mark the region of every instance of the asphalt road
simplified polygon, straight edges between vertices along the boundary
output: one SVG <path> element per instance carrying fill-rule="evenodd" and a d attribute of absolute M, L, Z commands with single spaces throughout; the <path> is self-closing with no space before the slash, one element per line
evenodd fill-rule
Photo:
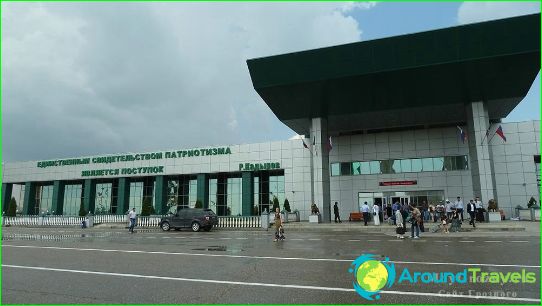
<path fill-rule="evenodd" d="M 540 240 L 538 236 L 510 237 L 503 235 L 477 237 L 445 236 L 400 240 L 382 233 L 324 232 L 289 232 L 286 241 L 272 243 L 272 232 L 258 231 L 219 231 L 194 233 L 187 231 L 142 231 L 132 234 L 121 230 L 42 229 L 4 228 L 2 234 L 2 304 L 39 303 L 143 303 L 147 304 L 170 303 L 306 303 L 356 304 L 368 302 L 353 290 L 354 277 L 348 270 L 353 260 L 362 254 L 372 253 L 379 258 L 389 257 L 399 274 L 406 267 L 412 272 L 459 272 L 467 268 L 479 268 L 485 272 L 535 272 L 537 280 L 535 284 L 494 284 L 480 283 L 458 284 L 423 284 L 397 283 L 380 293 L 380 300 L 372 303 L 400 303 L 404 304 L 437 303 L 453 304 L 540 303 Z"/>

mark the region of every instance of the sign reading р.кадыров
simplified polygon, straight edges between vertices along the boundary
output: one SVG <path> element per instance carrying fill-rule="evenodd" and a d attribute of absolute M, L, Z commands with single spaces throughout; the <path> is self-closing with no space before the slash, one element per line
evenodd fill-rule
<path fill-rule="evenodd" d="M 255 171 L 264 170 L 279 169 L 280 167 L 280 163 L 276 162 L 271 162 L 273 163 L 254 163 L 256 164 L 250 163 L 240 163 L 239 166 L 239 170 L 242 171 Z"/>

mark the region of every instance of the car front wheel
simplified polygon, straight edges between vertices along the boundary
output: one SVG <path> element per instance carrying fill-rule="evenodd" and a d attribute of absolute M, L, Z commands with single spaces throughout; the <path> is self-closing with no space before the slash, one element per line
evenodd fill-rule
<path fill-rule="evenodd" d="M 200 229 L 200 224 L 196 222 L 193 222 L 191 227 L 193 232 L 198 232 Z"/>
<path fill-rule="evenodd" d="M 164 231 L 168 231 L 170 230 L 170 226 L 169 222 L 163 222 L 161 225 L 161 229 Z"/>

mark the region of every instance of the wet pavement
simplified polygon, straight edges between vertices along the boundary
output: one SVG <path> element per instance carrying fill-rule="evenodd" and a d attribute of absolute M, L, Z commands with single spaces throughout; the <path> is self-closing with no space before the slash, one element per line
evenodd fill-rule
<path fill-rule="evenodd" d="M 533 272 L 537 275 L 535 284 L 494 284 L 480 283 L 458 284 L 423 284 L 397 283 L 380 293 L 379 303 L 418 304 L 422 303 L 471 304 L 520 303 L 540 304 L 540 237 L 534 234 L 518 236 L 495 232 L 491 235 L 443 235 L 401 240 L 384 233 L 364 233 L 319 231 L 311 232 L 288 232 L 286 241 L 272 242 L 272 231 L 217 231 L 205 232 L 140 230 L 134 234 L 118 229 L 23 228 L 9 227 L 2 230 L 2 300 L 3 304 L 18 303 L 296 303 L 310 303 L 355 304 L 368 302 L 357 294 L 352 288 L 353 276 L 347 272 L 353 260 L 362 254 L 374 254 L 377 259 L 390 258 L 398 274 L 405 269 L 422 272 L 460 272 L 467 268 L 479 268 L 485 272 Z"/>

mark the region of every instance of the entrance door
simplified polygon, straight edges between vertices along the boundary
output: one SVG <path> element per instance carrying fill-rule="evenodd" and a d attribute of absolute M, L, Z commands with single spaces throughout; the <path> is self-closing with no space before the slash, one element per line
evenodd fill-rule
<path fill-rule="evenodd" d="M 410 202 L 409 203 L 410 199 L 407 195 L 406 197 L 404 196 L 397 197 L 393 196 L 395 197 L 390 197 L 391 203 L 393 204 L 398 202 L 402 206 L 406 204 L 407 206 Z"/>

